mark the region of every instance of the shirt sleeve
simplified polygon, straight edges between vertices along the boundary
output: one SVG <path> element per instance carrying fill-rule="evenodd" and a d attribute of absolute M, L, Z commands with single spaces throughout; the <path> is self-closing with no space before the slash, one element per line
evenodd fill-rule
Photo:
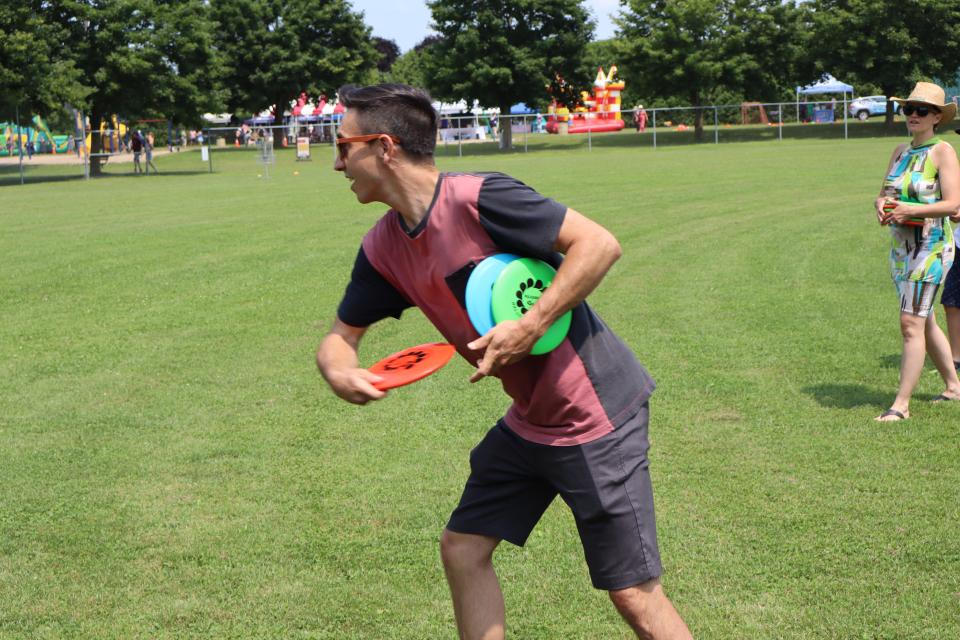
<path fill-rule="evenodd" d="M 547 259 L 555 254 L 553 249 L 567 210 L 566 206 L 542 195 L 518 180 L 500 173 L 491 173 L 485 177 L 479 193 L 478 204 L 480 223 L 498 248 L 521 255 Z"/>
<path fill-rule="evenodd" d="M 372 266 L 361 247 L 357 255 L 349 283 L 337 311 L 338 318 L 346 324 L 357 327 L 365 327 L 389 316 L 399 319 L 403 311 L 413 305 Z"/>

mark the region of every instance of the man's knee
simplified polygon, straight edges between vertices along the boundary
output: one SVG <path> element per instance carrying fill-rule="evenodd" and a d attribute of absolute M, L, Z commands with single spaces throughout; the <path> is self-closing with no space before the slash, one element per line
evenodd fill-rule
<path fill-rule="evenodd" d="M 441 537 L 440 544 L 441 558 L 445 567 L 449 569 L 468 569 L 487 565 L 491 562 L 492 554 L 500 540 L 486 536 L 460 533 L 445 529 Z"/>
<path fill-rule="evenodd" d="M 608 592 L 610 599 L 621 614 L 627 619 L 646 627 L 651 617 L 658 615 L 659 611 L 668 601 L 658 578 L 623 589 L 613 590 Z"/>

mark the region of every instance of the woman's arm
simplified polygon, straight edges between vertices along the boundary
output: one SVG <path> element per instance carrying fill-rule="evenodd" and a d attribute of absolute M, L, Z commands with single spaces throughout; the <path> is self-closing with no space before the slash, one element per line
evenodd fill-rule
<path fill-rule="evenodd" d="M 884 193 L 884 188 L 886 177 L 892 169 L 896 159 L 907 145 L 901 144 L 895 148 L 888 162 L 887 168 L 884 174 L 884 179 L 881 183 L 880 193 L 875 200 L 875 209 L 878 221 L 882 225 L 890 224 L 890 213 L 883 210 L 883 206 L 887 200 L 887 198 Z"/>

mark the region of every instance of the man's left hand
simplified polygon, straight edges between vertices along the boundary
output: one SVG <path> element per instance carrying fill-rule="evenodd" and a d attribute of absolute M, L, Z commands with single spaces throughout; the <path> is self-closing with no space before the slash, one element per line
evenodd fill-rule
<path fill-rule="evenodd" d="M 478 369 L 470 378 L 470 382 L 476 382 L 484 377 L 495 374 L 503 367 L 514 363 L 527 356 L 540 336 L 525 323 L 521 321 L 508 320 L 499 323 L 483 336 L 467 345 L 469 349 L 484 351 L 477 363 Z"/>

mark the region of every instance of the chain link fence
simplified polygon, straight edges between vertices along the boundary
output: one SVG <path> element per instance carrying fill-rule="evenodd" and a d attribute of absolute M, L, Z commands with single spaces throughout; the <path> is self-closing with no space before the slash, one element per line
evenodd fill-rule
<path fill-rule="evenodd" d="M 783 102 L 701 106 L 657 106 L 622 110 L 619 118 L 601 118 L 591 114 L 575 113 L 569 127 L 549 126 L 556 116 L 546 113 L 441 115 L 436 149 L 438 158 L 499 153 L 504 126 L 510 128 L 512 153 L 554 149 L 656 148 L 700 144 L 816 139 L 835 140 L 907 135 L 899 115 L 892 127 L 886 126 L 884 115 L 858 120 L 843 100 L 816 102 Z M 0 114 L 0 186 L 40 181 L 86 178 L 98 175 L 149 175 L 156 172 L 159 157 L 184 150 L 200 149 L 202 163 L 197 170 L 216 171 L 218 154 L 260 150 L 268 136 L 273 142 L 273 153 L 296 153 L 298 159 L 317 158 L 333 161 L 336 151 L 334 142 L 340 115 L 289 119 L 282 125 L 249 121 L 233 126 L 183 128 L 162 119 L 130 121 L 115 117 L 92 128 L 88 116 L 67 106 L 60 112 L 41 117 L 24 113 Z M 145 141 L 150 141 L 150 163 L 147 159 Z M 134 138 L 144 141 L 138 154 Z M 547 133 L 548 127 L 561 133 Z"/>
<path fill-rule="evenodd" d="M 67 105 L 60 110 L 40 115 L 16 108 L 13 113 L 0 113 L 0 186 L 90 178 L 100 175 L 147 175 L 158 173 L 157 158 L 172 153 L 177 153 L 196 141 L 196 131 L 191 132 L 163 118 L 129 120 L 113 116 L 91 127 L 89 115 Z"/>

